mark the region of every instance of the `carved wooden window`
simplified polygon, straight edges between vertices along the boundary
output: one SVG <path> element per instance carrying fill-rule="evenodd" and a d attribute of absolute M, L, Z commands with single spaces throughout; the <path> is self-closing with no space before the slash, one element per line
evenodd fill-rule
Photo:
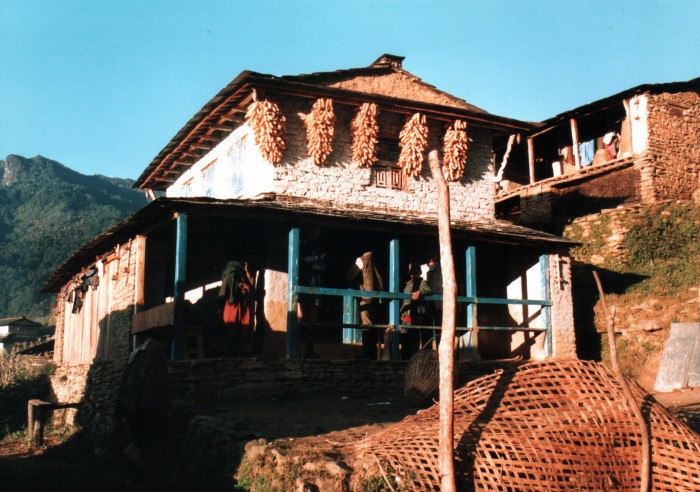
<path fill-rule="evenodd" d="M 399 154 L 398 140 L 394 139 L 380 139 L 377 155 L 379 160 L 374 168 L 375 185 L 378 187 L 392 189 L 403 190 L 405 184 L 402 169 L 397 165 Z"/>

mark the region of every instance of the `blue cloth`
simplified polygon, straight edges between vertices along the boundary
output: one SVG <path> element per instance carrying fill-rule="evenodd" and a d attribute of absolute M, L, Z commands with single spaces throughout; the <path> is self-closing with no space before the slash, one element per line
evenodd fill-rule
<path fill-rule="evenodd" d="M 590 141 L 579 143 L 579 151 L 581 159 L 581 166 L 587 166 L 591 164 L 594 158 L 595 152 L 595 140 L 590 140 Z"/>

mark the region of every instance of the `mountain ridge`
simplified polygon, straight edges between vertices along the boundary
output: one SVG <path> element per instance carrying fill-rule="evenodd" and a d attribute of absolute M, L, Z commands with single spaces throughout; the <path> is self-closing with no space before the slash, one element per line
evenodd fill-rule
<path fill-rule="evenodd" d="M 84 175 L 59 162 L 39 155 L 30 159 L 12 153 L 0 162 L 0 279 L 0 316 L 23 316 L 49 320 L 53 296 L 39 292 L 48 276 L 57 268 L 81 245 L 141 208 L 147 201 L 142 192 L 131 189 L 134 180 L 96 175 Z"/>

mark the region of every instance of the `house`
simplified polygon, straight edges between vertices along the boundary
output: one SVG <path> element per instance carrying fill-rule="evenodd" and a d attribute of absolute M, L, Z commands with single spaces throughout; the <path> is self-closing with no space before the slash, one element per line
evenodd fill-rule
<path fill-rule="evenodd" d="M 651 204 L 666 200 L 698 200 L 700 190 L 700 77 L 684 82 L 641 85 L 565 112 L 543 122 L 534 129 L 497 140 L 495 149 L 498 168 L 494 181 L 498 183 L 496 210 L 498 217 L 523 225 L 560 232 L 561 224 L 584 215 L 633 204 Z"/>
<path fill-rule="evenodd" d="M 0 319 L 0 356 L 11 354 L 15 345 L 22 344 L 35 341 L 45 334 L 41 329 L 43 326 L 24 317 L 14 317 L 10 318 L 4 318 Z"/>
<path fill-rule="evenodd" d="M 384 55 L 365 68 L 282 77 L 244 71 L 195 114 L 144 170 L 134 186 L 156 198 L 134 215 L 80 247 L 48 280 L 43 291 L 57 293 L 55 358 L 59 365 L 53 388 L 58 400 L 88 399 L 107 413 L 130 351 L 154 332 L 171 335 L 173 361 L 219 356 L 216 338 L 221 322 L 217 301 L 224 268 L 229 260 L 247 261 L 258 286 L 254 332 L 249 334 L 245 350 L 263 358 L 297 360 L 300 355 L 299 332 L 315 332 L 315 350 L 325 360 L 356 360 L 362 356 L 362 327 L 358 313 L 359 298 L 376 298 L 379 310 L 372 330 L 393 335 L 382 348 L 399 360 L 406 334 L 421 327 L 421 344 L 427 344 L 435 326 L 402 327 L 400 313 L 409 263 L 423 263 L 438 247 L 436 187 L 426 161 L 428 150 L 439 149 L 449 182 L 453 243 L 458 283 L 460 351 L 473 359 L 576 357 L 568 250 L 574 242 L 495 219 L 493 141 L 535 130 L 533 124 L 493 115 L 420 80 L 402 68 L 403 57 Z M 353 289 L 344 274 L 365 251 L 373 251 L 377 267 L 385 280 L 383 289 L 369 292 Z M 320 233 L 317 239 L 326 255 L 324 283 L 311 286 L 304 276 L 305 246 Z M 297 306 L 307 295 L 318 299 L 318 320 L 297 319 Z M 272 378 L 297 373 L 287 366 Z M 440 295 L 426 298 L 427 302 L 440 301 Z M 95 425 L 105 419 L 92 416 Z"/>

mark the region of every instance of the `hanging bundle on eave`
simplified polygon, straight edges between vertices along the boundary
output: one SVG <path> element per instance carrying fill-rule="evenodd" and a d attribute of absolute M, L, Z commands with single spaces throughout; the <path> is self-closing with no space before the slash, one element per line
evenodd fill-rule
<path fill-rule="evenodd" d="M 307 146 L 308 154 L 316 165 L 321 166 L 325 165 L 329 156 L 332 151 L 332 143 L 334 135 L 335 116 L 333 109 L 333 103 L 331 99 L 325 99 L 321 98 L 315 102 L 310 113 L 302 118 L 307 131 Z"/>
<path fill-rule="evenodd" d="M 467 127 L 467 122 L 460 120 L 456 120 L 453 127 L 448 129 L 444 137 L 443 150 L 443 172 L 447 181 L 458 181 L 463 175 L 467 160 L 468 140 L 466 131 Z"/>
<path fill-rule="evenodd" d="M 253 102 L 249 107 L 246 114 L 246 118 L 253 132 L 255 143 L 264 159 L 274 164 L 279 163 L 286 147 L 286 135 L 285 118 L 281 113 L 279 107 L 274 103 L 266 99 L 258 101 L 254 92 L 253 98 Z"/>
<path fill-rule="evenodd" d="M 400 133 L 400 139 L 399 143 L 401 148 L 398 165 L 402 168 L 404 173 L 408 176 L 414 177 L 419 175 L 422 169 L 422 165 L 424 158 L 424 152 L 427 146 L 428 129 L 425 116 L 416 113 L 407 121 Z"/>
<path fill-rule="evenodd" d="M 364 103 L 359 109 L 356 116 L 351 123 L 351 128 L 353 132 L 352 155 L 352 159 L 357 163 L 359 167 L 370 167 L 375 164 L 378 160 L 377 154 L 378 142 L 377 138 L 379 130 L 377 119 L 378 112 L 376 104 L 372 103 Z"/>

